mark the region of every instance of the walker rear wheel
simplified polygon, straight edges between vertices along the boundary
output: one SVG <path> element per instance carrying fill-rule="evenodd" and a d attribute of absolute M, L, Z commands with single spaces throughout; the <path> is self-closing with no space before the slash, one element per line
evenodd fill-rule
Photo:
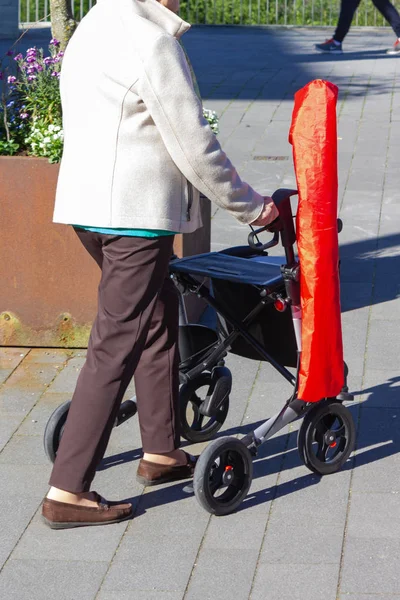
<path fill-rule="evenodd" d="M 70 407 L 71 401 L 66 401 L 57 408 L 51 415 L 45 427 L 43 443 L 46 455 L 51 462 L 54 463 L 65 425 Z"/>
<path fill-rule="evenodd" d="M 237 509 L 247 494 L 252 480 L 253 467 L 251 454 L 245 445 L 238 438 L 228 437 L 213 440 L 201 454 L 195 469 L 193 486 L 196 498 L 207 512 L 217 515 L 225 515 L 231 513 Z"/>
<path fill-rule="evenodd" d="M 210 440 L 221 428 L 226 419 L 229 408 L 229 397 L 228 395 L 219 407 L 215 415 L 209 417 L 204 415 L 200 411 L 200 407 L 209 393 L 210 387 L 212 384 L 212 377 L 210 373 L 204 372 L 194 380 L 182 385 L 179 393 L 180 415 L 181 435 L 188 441 L 196 443 Z"/>
<path fill-rule="evenodd" d="M 331 474 L 337 472 L 347 460 L 354 448 L 356 436 L 354 422 L 350 411 L 338 401 L 323 401 L 313 406 L 305 416 L 298 434 L 298 450 L 301 458 L 306 466 L 312 471 L 321 475 Z"/>

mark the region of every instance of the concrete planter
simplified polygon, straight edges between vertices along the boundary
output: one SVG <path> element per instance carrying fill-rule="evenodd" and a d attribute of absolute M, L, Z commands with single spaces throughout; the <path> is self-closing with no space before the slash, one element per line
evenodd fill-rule
<path fill-rule="evenodd" d="M 100 275 L 99 269 L 82 247 L 71 228 L 66 226 L 52 223 L 52 217 L 58 166 L 49 164 L 47 160 L 28 157 L 0 157 L 0 239 L 1 249 L 0 272 L 0 346 L 86 347 L 91 325 L 96 312 L 97 298 L 97 287 Z M 210 201 L 203 199 L 204 227 L 193 234 L 176 237 L 175 251 L 180 257 L 210 250 Z M 203 307 L 194 301 L 188 305 L 189 317 L 195 320 L 199 315 Z"/>

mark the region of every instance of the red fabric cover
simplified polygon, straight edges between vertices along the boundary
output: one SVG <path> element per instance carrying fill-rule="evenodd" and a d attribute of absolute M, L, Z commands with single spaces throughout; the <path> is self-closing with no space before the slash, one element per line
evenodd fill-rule
<path fill-rule="evenodd" d="M 344 383 L 343 357 L 338 262 L 337 203 L 337 149 L 336 106 L 338 89 L 333 83 L 315 79 L 295 94 L 295 103 L 288 141 L 293 145 L 293 153 L 299 197 L 296 230 L 301 275 L 302 343 L 298 397 L 306 402 L 316 402 L 325 397 L 335 397 L 341 390 Z"/>

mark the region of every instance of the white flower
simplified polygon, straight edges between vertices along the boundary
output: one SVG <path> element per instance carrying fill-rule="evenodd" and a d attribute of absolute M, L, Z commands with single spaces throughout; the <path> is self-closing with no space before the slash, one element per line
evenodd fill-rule
<path fill-rule="evenodd" d="M 49 144 L 51 142 L 51 138 L 47 136 L 45 138 L 44 136 L 43 143 L 45 144 Z"/>
<path fill-rule="evenodd" d="M 51 123 L 48 127 L 48 132 L 53 132 L 55 130 L 55 126 L 52 124 Z"/>

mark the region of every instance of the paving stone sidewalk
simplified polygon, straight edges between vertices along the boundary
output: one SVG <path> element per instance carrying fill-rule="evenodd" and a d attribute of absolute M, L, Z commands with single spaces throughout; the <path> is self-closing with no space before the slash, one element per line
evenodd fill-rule
<path fill-rule="evenodd" d="M 313 45 L 331 34 L 322 29 L 196 28 L 184 37 L 197 74 L 206 106 L 220 113 L 221 143 L 245 180 L 264 193 L 295 185 L 288 134 L 295 91 L 314 78 L 326 78 L 340 87 L 338 110 L 340 213 L 345 225 L 341 235 L 343 327 L 346 359 L 350 368 L 350 389 L 356 394 L 352 409 L 358 432 L 357 452 L 340 473 L 320 479 L 303 467 L 296 450 L 296 425 L 281 431 L 263 447 L 255 464 L 255 477 L 248 497 L 237 513 L 223 518 L 210 517 L 184 489 L 181 483 L 146 489 L 136 483 L 135 474 L 141 449 L 137 419 L 132 419 L 113 432 L 107 454 L 96 477 L 95 486 L 106 497 L 130 498 L 136 507 L 134 520 L 113 526 L 50 532 L 40 521 L 39 508 L 51 469 L 42 448 L 43 431 L 50 413 L 72 394 L 85 354 L 83 350 L 0 348 L 0 599 L 5 600 L 133 600 L 384 600 L 400 599 L 400 485 L 399 324 L 400 182 L 399 167 L 400 145 L 400 59 L 384 54 L 393 37 L 389 30 L 352 30 L 345 42 L 345 55 L 333 57 L 314 53 Z M 243 433 L 281 407 L 290 389 L 286 382 L 265 364 L 232 356 L 227 359 L 234 378 L 230 412 L 221 434 Z M 245 243 L 247 230 L 214 206 L 212 224 L 213 249 Z M 31 33 L 24 42 L 28 46 L 36 42 Z M 0 52 L 9 46 L 3 40 Z M 200 445 L 188 448 L 200 452 Z"/>

